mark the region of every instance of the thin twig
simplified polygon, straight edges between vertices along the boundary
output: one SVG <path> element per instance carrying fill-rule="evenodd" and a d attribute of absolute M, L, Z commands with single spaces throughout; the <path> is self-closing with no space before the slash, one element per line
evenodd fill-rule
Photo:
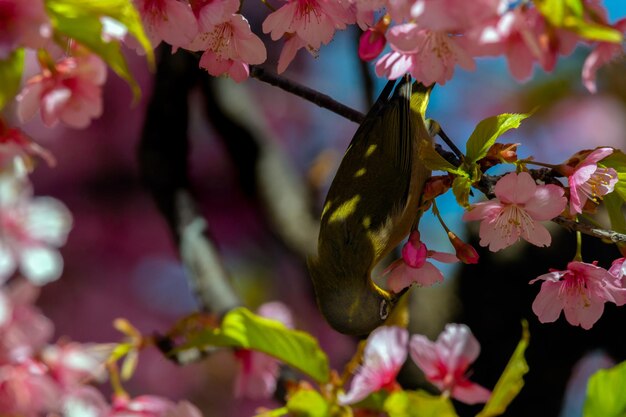
<path fill-rule="evenodd" d="M 262 68 L 257 66 L 250 66 L 250 76 L 259 80 L 280 88 L 283 90 L 305 99 L 323 108 L 325 108 L 347 119 L 359 124 L 364 120 L 364 114 L 345 105 L 336 101 L 327 95 L 295 82 L 289 80 L 283 77 L 273 74 Z"/>
<path fill-rule="evenodd" d="M 284 90 L 306 99 L 337 114 L 357 123 L 361 123 L 364 118 L 363 114 L 340 103 L 328 96 L 274 74 L 268 73 L 260 67 L 251 67 L 250 74 L 253 77 L 276 86 Z M 578 223 L 564 217 L 558 216 L 552 221 L 570 230 L 580 232 L 597 238 L 606 239 L 612 242 L 626 242 L 626 235 L 610 230 L 593 227 L 582 223 Z M 478 183 L 473 185 L 488 197 L 493 199 L 495 183 L 502 176 L 493 176 L 485 174 Z M 543 168 L 529 171 L 534 178 L 547 183 L 562 185 L 555 177 L 551 169 Z M 435 145 L 435 149 L 447 160 L 458 167 L 461 162 L 457 156 L 442 149 L 440 145 Z M 454 146 L 456 152 L 461 152 Z"/>

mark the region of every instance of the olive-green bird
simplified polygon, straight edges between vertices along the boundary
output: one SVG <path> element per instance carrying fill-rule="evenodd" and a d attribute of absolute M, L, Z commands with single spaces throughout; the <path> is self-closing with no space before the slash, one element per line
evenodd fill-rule
<path fill-rule="evenodd" d="M 400 81 L 390 97 L 395 81 L 389 82 L 355 134 L 344 156 L 329 190 L 322 213 L 317 256 L 309 259 L 309 268 L 320 309 L 331 326 L 341 333 L 357 335 L 367 334 L 385 321 L 401 294 L 393 294 L 377 286 L 371 279 L 372 269 L 406 237 L 419 220 L 418 210 L 420 206 L 422 190 L 431 173 L 424 165 L 420 153 L 423 146 L 432 146 L 432 141 L 423 119 L 431 88 L 416 83 L 412 86 L 408 76 Z"/>

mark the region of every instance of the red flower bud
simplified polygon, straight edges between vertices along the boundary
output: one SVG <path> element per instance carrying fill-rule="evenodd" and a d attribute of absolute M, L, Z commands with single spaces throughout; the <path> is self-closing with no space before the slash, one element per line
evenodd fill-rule
<path fill-rule="evenodd" d="M 457 236 L 452 232 L 448 232 L 448 236 L 451 243 L 455 249 L 457 258 L 462 262 L 466 264 L 474 264 L 478 263 L 479 257 L 477 252 L 474 247 L 464 242 Z"/>

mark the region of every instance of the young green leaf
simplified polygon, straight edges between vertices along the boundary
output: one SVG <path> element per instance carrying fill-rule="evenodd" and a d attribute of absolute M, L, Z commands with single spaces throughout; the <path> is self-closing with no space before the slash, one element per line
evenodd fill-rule
<path fill-rule="evenodd" d="M 590 41 L 619 43 L 623 41 L 623 36 L 620 31 L 610 26 L 585 21 L 585 20 L 572 17 L 567 19 L 565 28 Z"/>
<path fill-rule="evenodd" d="M 522 323 L 523 328 L 522 337 L 494 389 L 491 397 L 483 409 L 476 417 L 490 417 L 499 416 L 503 414 L 508 406 L 521 390 L 524 384 L 523 377 L 529 370 L 524 354 L 529 342 L 530 335 L 528 329 L 528 323 L 524 320 Z"/>
<path fill-rule="evenodd" d="M 469 205 L 469 197 L 471 186 L 471 180 L 465 177 L 458 176 L 454 180 L 452 185 L 452 189 L 458 204 L 462 207 L 467 208 Z"/>
<path fill-rule="evenodd" d="M 583 417 L 623 417 L 626 413 L 626 395 L 624 395 L 624 388 L 626 385 L 626 362 L 623 362 L 610 369 L 606 369 L 600 370 L 593 374 L 588 381 L 587 390 L 585 401 L 583 408 Z"/>
<path fill-rule="evenodd" d="M 603 200 L 608 213 L 611 224 L 611 229 L 619 233 L 626 233 L 626 219 L 624 213 L 622 209 L 624 201 L 617 193 L 612 193 L 605 195 Z"/>
<path fill-rule="evenodd" d="M 290 416 L 299 417 L 327 417 L 329 414 L 329 405 L 326 400 L 322 397 L 320 393 L 312 389 L 300 389 L 288 399 L 286 408 L 288 409 Z"/>
<path fill-rule="evenodd" d="M 585 6 L 583 0 L 534 0 L 534 2 L 540 12 L 550 24 L 557 28 L 564 29 L 573 32 L 586 39 L 592 41 L 599 41 L 619 43 L 623 38 L 621 32 L 610 26 L 598 23 L 585 19 Z"/>
<path fill-rule="evenodd" d="M 23 48 L 16 50 L 4 60 L 0 60 L 0 110 L 2 110 L 5 106 L 17 93 L 19 89 L 24 65 L 24 58 L 25 54 Z"/>
<path fill-rule="evenodd" d="M 479 122 L 467 141 L 466 148 L 466 156 L 465 163 L 469 166 L 475 163 L 482 158 L 486 156 L 489 149 L 495 142 L 497 138 L 507 131 L 519 127 L 523 120 L 530 116 L 530 114 L 503 114 L 490 117 Z"/>
<path fill-rule="evenodd" d="M 384 411 L 391 417 L 458 417 L 449 398 L 441 396 L 434 396 L 424 391 L 396 391 L 390 394 L 384 405 Z"/>
<path fill-rule="evenodd" d="M 618 175 L 618 181 L 615 186 L 614 190 L 622 199 L 622 200 L 626 201 L 626 155 L 621 151 L 616 149 L 610 156 L 601 161 L 601 166 L 609 167 L 614 168 Z"/>
<path fill-rule="evenodd" d="M 423 162 L 428 169 L 435 171 L 445 171 L 453 174 L 465 176 L 469 175 L 461 169 L 455 166 L 449 162 L 444 158 L 435 150 L 431 144 L 425 141 L 420 144 L 420 150 L 419 148 L 420 155 L 423 160 Z"/>
<path fill-rule="evenodd" d="M 120 23 L 126 28 L 129 33 L 135 37 L 144 50 L 150 65 L 154 65 L 154 57 L 153 48 L 143 28 L 141 17 L 134 5 L 132 0 L 100 0 L 96 1 L 74 0 L 46 0 L 47 7 L 67 17 L 74 17 L 78 18 L 85 15 L 92 16 L 97 18 L 108 17 Z"/>
<path fill-rule="evenodd" d="M 131 74 L 126 61 L 121 51 L 119 42 L 103 38 L 103 24 L 101 19 L 105 17 L 113 18 L 126 26 L 130 33 L 134 35 L 146 50 L 146 55 L 152 64 L 154 60 L 152 50 L 141 25 L 140 19 L 130 0 L 102 0 L 98 1 L 70 0 L 47 0 L 46 4 L 52 25 L 56 33 L 74 39 L 102 58 L 111 68 L 115 72 L 129 84 L 136 101 L 140 95 L 139 86 Z"/>
<path fill-rule="evenodd" d="M 328 359 L 314 338 L 305 332 L 289 329 L 280 322 L 255 315 L 245 308 L 241 307 L 231 310 L 224 318 L 220 328 L 204 330 L 180 349 L 195 347 L 215 346 L 245 348 L 265 353 L 276 358 L 308 375 L 319 383 L 326 383 L 329 378 L 329 370 Z"/>

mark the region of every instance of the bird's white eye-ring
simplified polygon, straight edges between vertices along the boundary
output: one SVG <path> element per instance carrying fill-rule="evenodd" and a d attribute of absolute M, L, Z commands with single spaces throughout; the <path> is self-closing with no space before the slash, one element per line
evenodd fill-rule
<path fill-rule="evenodd" d="M 389 314 L 389 302 L 388 304 L 387 300 L 383 299 L 381 302 L 380 306 L 379 313 L 381 320 L 386 320 Z"/>

